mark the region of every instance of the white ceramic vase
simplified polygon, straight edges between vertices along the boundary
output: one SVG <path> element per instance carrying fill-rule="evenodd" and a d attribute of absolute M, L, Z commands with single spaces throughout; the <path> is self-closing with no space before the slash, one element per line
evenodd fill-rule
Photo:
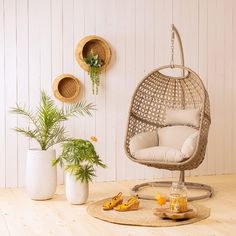
<path fill-rule="evenodd" d="M 56 159 L 56 154 L 55 150 L 51 149 L 52 150 L 38 150 L 34 149 L 36 150 L 28 150 L 27 162 L 26 167 L 26 189 L 31 199 L 36 200 L 44 200 L 51 199 L 56 191 L 57 181 L 57 175 L 56 166 L 52 167 L 52 160 Z"/>
<path fill-rule="evenodd" d="M 87 202 L 89 191 L 89 184 L 86 182 L 81 182 L 80 180 L 76 180 L 76 178 L 72 175 L 70 173 L 66 173 L 66 197 L 68 201 L 72 204 L 83 204 Z"/>

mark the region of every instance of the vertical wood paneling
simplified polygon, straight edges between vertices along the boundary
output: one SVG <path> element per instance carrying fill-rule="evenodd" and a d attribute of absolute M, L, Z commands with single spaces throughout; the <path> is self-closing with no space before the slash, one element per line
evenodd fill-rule
<path fill-rule="evenodd" d="M 40 13 L 40 22 L 39 26 L 40 32 L 40 58 L 41 64 L 40 62 L 41 80 L 40 78 L 41 84 L 41 88 L 45 90 L 48 94 L 51 93 L 52 88 L 51 83 L 52 85 L 52 72 L 51 67 L 52 69 L 51 60 L 52 62 L 51 56 L 52 58 L 51 45 L 51 31 L 52 33 L 51 26 L 51 1 L 45 0 L 41 0 L 40 2 L 40 6 L 38 10 Z"/>
<path fill-rule="evenodd" d="M 124 76 L 126 81 L 125 82 L 125 108 L 123 112 L 125 112 L 129 110 L 129 108 L 131 97 L 136 86 L 137 85 L 134 76 L 136 66 L 135 61 L 135 57 L 136 47 L 135 43 L 136 37 L 136 29 L 135 25 L 136 17 L 135 12 L 134 10 L 136 5 L 136 1 L 134 0 L 130 0 L 132 1 L 126 1 L 125 6 L 125 19 L 126 17 L 125 31 L 126 35 L 125 36 L 125 74 Z M 137 164 L 133 163 L 130 159 L 126 158 L 125 166 L 126 170 L 125 177 L 126 179 L 130 179 L 134 178 L 134 174 L 133 171 Z M 128 114 L 129 113 L 125 114 L 125 127 L 127 126 L 128 118 Z M 123 142 L 124 144 L 124 140 L 123 138 Z"/>
<path fill-rule="evenodd" d="M 96 149 L 99 154 L 100 158 L 105 162 L 106 162 L 106 75 L 104 72 L 100 77 L 100 84 L 99 88 L 98 95 L 96 98 L 96 109 L 97 107 L 96 116 L 96 136 L 98 140 L 96 144 Z M 98 34 L 102 37 L 104 37 L 104 33 L 106 30 L 106 16 L 103 12 L 103 7 L 105 3 L 105 0 L 101 1 L 97 0 L 95 2 L 95 27 L 96 32 L 101 32 Z M 98 168 L 97 171 L 97 181 L 101 181 L 105 180 L 104 170 L 102 168 Z"/>
<path fill-rule="evenodd" d="M 29 104 L 33 109 L 39 102 L 40 88 L 52 94 L 51 85 L 54 78 L 61 73 L 71 73 L 79 78 L 83 86 L 81 97 L 96 104 L 97 108 L 92 117 L 81 117 L 71 119 L 66 125 L 70 135 L 88 139 L 93 135 L 97 135 L 98 141 L 95 145 L 100 156 L 108 165 L 108 169 L 98 169 L 96 180 L 135 179 L 169 177 L 178 175 L 168 171 L 149 168 L 132 162 L 126 157 L 123 146 L 129 106 L 131 97 L 137 84 L 149 71 L 170 61 L 170 26 L 173 21 L 179 31 L 183 42 L 186 65 L 198 72 L 209 92 L 211 104 L 212 124 L 210 129 L 209 142 L 206 159 L 198 169 L 187 173 L 193 175 L 227 173 L 236 172 L 235 150 L 236 130 L 235 118 L 236 92 L 235 74 L 236 50 L 234 43 L 236 36 L 236 3 L 232 0 L 225 1 L 219 0 L 134 0 L 127 1 L 109 0 L 44 0 L 40 1 L 32 0 L 0 0 L 0 93 L 2 97 L 0 104 L 0 186 L 23 186 L 24 182 L 26 151 L 29 146 L 29 140 L 13 132 L 12 128 L 18 124 L 25 127 L 29 121 L 9 114 L 9 107 L 14 106 L 17 101 L 21 104 Z M 111 64 L 101 76 L 101 83 L 98 96 L 92 95 L 92 86 L 89 76 L 78 66 L 74 56 L 76 45 L 83 36 L 94 34 L 102 36 L 110 43 L 113 55 Z M 58 183 L 63 183 L 63 171 L 59 168 L 58 175 Z M 179 62 L 179 53 L 176 47 L 175 52 L 175 61 Z M 30 147 L 37 147 L 37 143 L 30 141 Z M 60 101 L 56 101 L 58 105 L 63 105 Z M 56 145 L 58 153 L 61 149 Z"/>
<path fill-rule="evenodd" d="M 116 92 L 112 95 L 119 99 L 114 100 L 113 104 L 116 108 L 116 123 L 115 127 L 116 131 L 116 157 L 117 179 L 125 179 L 126 169 L 126 160 L 123 147 L 123 142 L 122 137 L 124 137 L 124 128 L 126 124 L 126 121 L 124 113 L 127 107 L 125 106 L 121 106 L 118 104 L 125 104 L 125 96 L 122 95 L 125 88 L 125 84 L 126 80 L 125 75 L 125 60 L 123 60 L 125 53 L 126 48 L 125 47 L 125 25 L 124 21 L 120 21 L 118 11 L 116 14 L 116 23 L 115 21 L 116 32 L 119 37 L 116 36 L 116 40 L 115 45 L 113 45 L 116 50 L 116 60 L 118 63 L 116 67 L 116 73 L 114 78 L 116 81 Z M 125 12 L 125 0 L 119 1 L 115 0 L 115 7 L 120 8 L 121 12 Z M 119 48 L 119 55 L 117 52 L 117 48 Z"/>
<path fill-rule="evenodd" d="M 216 169 L 216 165 L 217 155 L 215 147 L 216 147 L 216 143 L 217 133 L 215 128 L 213 127 L 216 127 L 216 115 L 217 117 L 216 109 L 218 102 L 217 104 L 218 99 L 217 98 L 220 94 L 217 93 L 216 84 L 216 43 L 215 45 L 216 37 L 216 25 L 217 27 L 215 20 L 217 18 L 216 11 L 216 1 L 214 0 L 208 0 L 208 22 L 207 20 L 208 26 L 208 46 L 207 50 L 208 56 L 208 91 L 210 99 L 211 105 L 211 128 L 209 132 L 209 147 L 213 147 L 212 148 L 208 148 L 208 169 L 207 174 L 214 174 Z"/>
<path fill-rule="evenodd" d="M 63 73 L 68 73 L 73 74 L 74 72 L 74 14 L 74 1 L 72 0 L 63 0 L 63 6 L 62 4 L 63 9 L 62 16 L 63 23 L 62 28 L 62 33 L 63 53 L 62 55 L 63 59 L 62 64 L 63 62 Z M 73 137 L 75 135 L 74 130 L 74 118 L 71 119 L 65 122 L 66 126 L 67 126 L 68 134 Z"/>
<path fill-rule="evenodd" d="M 40 6 L 40 2 L 36 0 L 31 0 L 33 1 L 28 1 L 29 9 L 28 17 L 29 21 L 29 34 L 28 38 L 29 42 L 29 93 L 29 102 L 28 104 L 30 105 L 31 109 L 36 109 L 35 108 L 38 104 L 40 100 L 40 90 L 45 88 L 41 88 L 41 70 L 40 72 L 41 65 L 40 44 L 40 10 L 39 12 Z M 40 146 L 34 140 L 30 140 L 30 148 L 37 148 Z M 23 138 L 25 137 L 20 137 Z"/>
<path fill-rule="evenodd" d="M 95 0 L 86 0 L 84 3 L 84 13 L 85 11 L 84 18 L 84 36 L 97 34 L 96 33 L 96 16 L 95 11 L 96 13 L 95 5 L 96 7 Z M 88 139 L 92 136 L 95 135 L 96 137 L 96 111 L 93 112 L 93 117 L 87 117 L 86 115 L 85 124 L 85 138 Z M 92 83 L 87 73 L 84 74 L 85 81 L 84 86 L 85 91 L 85 96 L 86 100 L 95 104 L 96 106 L 96 96 L 92 94 Z M 88 13 L 90 14 L 85 14 Z"/>
<path fill-rule="evenodd" d="M 2 0 L 0 2 L 0 95 L 1 93 L 2 97 L 0 100 L 0 186 L 5 186 L 5 177 L 6 171 L 5 167 L 6 161 L 5 141 L 6 135 L 5 130 L 6 132 L 5 125 L 6 120 L 5 117 L 5 67 L 5 18 L 4 5 L 4 1 Z"/>
<path fill-rule="evenodd" d="M 208 87 L 208 51 L 207 53 L 208 45 L 208 5 L 207 1 L 203 0 L 199 0 L 199 21 L 198 19 L 199 24 L 198 26 L 199 32 L 198 41 L 199 43 L 198 48 L 199 46 L 198 53 L 198 72 L 203 81 L 204 84 L 207 89 Z M 198 174 L 202 174 L 207 173 L 208 155 L 208 146 L 207 149 L 205 158 L 203 162 L 196 171 L 195 173 Z"/>
<path fill-rule="evenodd" d="M 18 161 L 17 160 L 18 156 L 17 151 L 18 144 L 17 139 L 17 135 L 12 128 L 17 126 L 17 116 L 12 116 L 9 112 L 9 108 L 15 106 L 17 99 L 17 64 L 16 57 L 17 47 L 16 40 L 17 36 L 16 31 L 17 33 L 16 22 L 16 1 L 14 0 L 4 1 L 5 19 L 5 79 L 5 98 L 6 100 L 5 105 L 6 123 L 5 121 L 6 129 L 6 136 L 5 140 L 6 144 L 6 186 L 17 186 L 17 165 Z"/>
<path fill-rule="evenodd" d="M 215 168 L 216 166 L 215 173 L 224 173 L 225 163 L 228 159 L 226 155 L 225 143 L 226 139 L 225 135 L 226 127 L 222 125 L 225 121 L 225 109 L 224 105 L 225 93 L 225 83 L 224 62 L 222 61 L 225 50 L 225 43 L 224 38 L 225 40 L 224 29 L 224 7 L 225 5 L 223 1 L 217 0 L 216 3 L 216 12 L 217 18 L 214 23 L 217 25 L 216 32 L 215 44 L 216 56 L 216 69 L 215 71 L 216 75 L 215 80 L 216 92 L 221 90 L 221 94 L 216 97 L 218 97 L 217 102 L 215 120 L 215 124 L 221 134 L 216 136 L 216 144 L 215 148 L 216 152 L 215 161 Z"/>
<path fill-rule="evenodd" d="M 145 46 L 144 48 L 145 42 L 145 10 L 145 0 L 136 0 L 135 9 L 135 56 L 134 60 L 135 66 L 135 71 L 134 75 L 136 84 L 137 84 L 141 81 L 145 74 Z M 135 171 L 135 175 L 132 177 L 142 179 L 144 178 L 144 169 L 147 168 L 137 164 L 134 170 L 132 171 Z"/>
<path fill-rule="evenodd" d="M 233 172 L 233 158 L 234 156 L 232 151 L 233 143 L 233 134 L 232 123 L 235 121 L 232 119 L 233 109 L 233 72 L 233 44 L 234 44 L 233 37 L 233 0 L 229 0 L 224 7 L 224 53 L 223 51 L 224 57 L 224 101 L 223 108 L 225 112 L 222 122 L 225 122 L 225 126 L 224 129 L 225 133 L 224 140 L 224 151 L 223 156 L 225 156 L 224 161 L 224 168 L 223 173 L 229 173 Z"/>
<path fill-rule="evenodd" d="M 107 168 L 103 171 L 103 175 L 105 179 L 116 180 L 116 165 L 118 157 L 116 155 L 116 124 L 116 120 L 117 116 L 116 111 L 117 107 L 116 106 L 116 89 L 111 90 L 107 88 L 116 88 L 117 83 L 119 82 L 119 78 L 117 75 L 118 68 L 116 63 L 117 57 L 117 49 L 115 46 L 118 39 L 116 32 L 116 26 L 115 28 L 117 17 L 116 4 L 115 0 L 106 1 L 106 7 L 111 10 L 106 12 L 105 17 L 106 15 L 106 29 L 104 32 L 105 37 L 111 45 L 112 55 L 111 61 L 103 79 L 105 79 L 106 97 L 106 112 L 105 116 L 106 124 L 106 129 L 104 130 L 106 137 L 106 145 L 105 149 L 106 153 L 105 152 Z M 99 146 L 99 139 L 98 144 Z"/>
<path fill-rule="evenodd" d="M 58 75 L 63 73 L 63 39 L 62 34 L 63 26 L 62 28 L 63 22 L 63 5 L 62 0 L 52 0 L 51 3 L 51 71 L 52 75 L 51 76 L 53 81 Z M 57 183 L 62 185 L 63 181 L 63 171 L 58 165 L 57 170 Z M 55 149 L 56 149 L 57 154 L 60 153 L 60 146 L 56 145 Z M 61 102 L 56 100 L 56 103 L 60 106 L 62 105 Z"/>
<path fill-rule="evenodd" d="M 24 104 L 28 105 L 29 97 L 29 77 L 28 70 L 29 72 L 28 43 L 28 0 L 17 0 L 17 89 L 18 87 L 17 95 L 17 99 L 19 104 Z M 18 185 L 23 187 L 25 180 L 25 171 L 27 151 L 29 148 L 29 139 L 23 138 L 18 134 Z M 29 120 L 22 117 L 18 115 L 18 124 L 26 128 L 29 124 Z"/>
<path fill-rule="evenodd" d="M 231 155 L 231 159 L 233 160 L 232 165 L 232 172 L 235 172 L 236 164 L 236 160 L 235 156 L 236 150 L 236 144 L 235 146 L 236 140 L 236 121 L 235 123 L 236 117 L 236 108 L 235 110 L 236 104 L 236 79 L 235 81 L 236 75 L 236 71 L 234 66 L 232 73 L 233 79 L 232 84 L 232 88 L 233 94 L 231 100 L 232 98 L 232 108 L 231 106 L 232 112 L 232 129 L 232 141 L 233 145 Z M 232 6 L 233 12 L 233 17 L 232 21 L 233 27 L 233 37 L 232 41 L 235 42 L 236 40 L 236 3 L 234 0 L 233 3 L 233 8 Z M 236 45 L 234 42 L 232 50 L 233 56 L 232 61 L 233 65 L 236 65 Z"/>
<path fill-rule="evenodd" d="M 73 14 L 74 18 L 73 20 L 74 24 L 74 49 L 74 54 L 75 56 L 75 49 L 77 44 L 82 37 L 83 39 L 84 33 L 84 28 L 85 10 L 84 12 L 85 4 L 85 0 L 81 0 L 81 1 L 74 0 L 74 10 Z M 85 138 L 85 117 L 77 117 L 74 121 L 74 133 L 76 137 Z M 84 82 L 85 84 L 84 77 L 85 73 L 84 71 L 80 69 L 77 62 L 74 57 L 74 66 L 73 64 L 74 69 L 74 73 L 76 77 L 80 80 L 82 86 L 80 98 L 84 98 L 85 94 L 84 87 Z"/>

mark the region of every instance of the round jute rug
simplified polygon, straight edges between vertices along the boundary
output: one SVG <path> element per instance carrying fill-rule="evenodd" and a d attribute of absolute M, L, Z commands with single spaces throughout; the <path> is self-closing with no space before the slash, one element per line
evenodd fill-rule
<path fill-rule="evenodd" d="M 140 199 L 140 207 L 137 211 L 118 212 L 114 210 L 106 211 L 105 212 L 102 208 L 103 203 L 108 199 L 104 199 L 99 201 L 92 203 L 88 206 L 87 210 L 90 215 L 96 218 L 106 221 L 119 224 L 130 225 L 140 226 L 159 227 L 163 227 L 176 226 L 194 223 L 205 219 L 210 216 L 210 209 L 198 204 L 191 203 L 191 205 L 197 213 L 197 216 L 191 219 L 183 220 L 177 220 L 163 219 L 155 215 L 154 214 L 156 208 L 158 207 L 156 202 L 151 200 L 146 200 Z M 126 196 L 125 200 L 128 198 Z"/>

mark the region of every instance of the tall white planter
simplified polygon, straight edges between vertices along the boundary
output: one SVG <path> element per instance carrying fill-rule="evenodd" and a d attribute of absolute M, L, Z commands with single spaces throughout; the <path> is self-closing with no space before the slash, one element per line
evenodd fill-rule
<path fill-rule="evenodd" d="M 52 160 L 56 159 L 56 154 L 55 150 L 38 150 L 34 149 L 36 150 L 28 150 L 27 162 L 26 169 L 26 188 L 29 195 L 33 200 L 44 200 L 51 199 L 53 196 L 56 190 L 57 182 L 57 176 L 56 167 L 52 167 Z"/>
<path fill-rule="evenodd" d="M 68 201 L 72 204 L 83 204 L 87 202 L 89 191 L 89 184 L 86 182 L 82 182 L 79 180 L 76 181 L 76 178 L 72 175 L 70 173 L 66 173 L 66 197 Z"/>

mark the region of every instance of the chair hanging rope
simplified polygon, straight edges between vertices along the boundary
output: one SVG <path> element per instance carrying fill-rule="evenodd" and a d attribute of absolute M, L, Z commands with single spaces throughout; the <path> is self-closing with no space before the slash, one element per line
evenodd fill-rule
<path fill-rule="evenodd" d="M 181 39 L 178 31 L 174 24 L 172 24 L 171 27 L 171 60 L 170 65 L 174 66 L 175 62 L 174 64 L 174 45 L 175 37 L 176 37 L 180 52 L 180 65 L 184 66 L 185 65 L 184 60 L 184 53 L 183 48 L 182 41 Z M 183 71 L 183 77 L 184 75 L 184 69 Z"/>

